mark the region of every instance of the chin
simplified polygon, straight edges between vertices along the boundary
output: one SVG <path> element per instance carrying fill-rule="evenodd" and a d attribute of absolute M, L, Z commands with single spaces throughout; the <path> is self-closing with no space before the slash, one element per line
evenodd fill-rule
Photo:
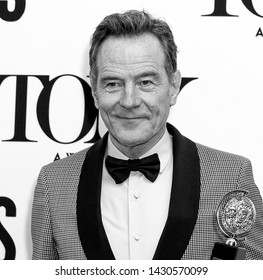
<path fill-rule="evenodd" d="M 143 137 L 141 133 L 136 135 L 135 133 L 134 135 L 134 131 L 130 133 L 121 134 L 120 136 L 120 134 L 115 137 L 120 144 L 122 145 L 131 147 L 136 146 L 142 144 L 143 144 L 148 141 L 148 137 Z"/>

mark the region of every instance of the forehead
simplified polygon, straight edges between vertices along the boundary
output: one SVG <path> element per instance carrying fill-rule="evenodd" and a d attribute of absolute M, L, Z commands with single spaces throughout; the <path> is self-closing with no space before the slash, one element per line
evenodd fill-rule
<path fill-rule="evenodd" d="M 114 69 L 114 68 L 119 69 L 129 70 L 147 67 L 151 67 L 160 69 L 165 67 L 165 54 L 162 46 L 158 39 L 154 35 L 150 34 L 144 34 L 136 36 L 128 37 L 115 37 L 111 36 L 104 41 L 100 47 L 98 54 L 97 61 L 98 72 L 100 73 L 104 71 Z"/>

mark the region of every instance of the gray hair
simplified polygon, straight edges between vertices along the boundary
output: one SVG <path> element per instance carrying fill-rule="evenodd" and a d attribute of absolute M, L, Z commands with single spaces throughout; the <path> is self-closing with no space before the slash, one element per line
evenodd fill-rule
<path fill-rule="evenodd" d="M 105 40 L 110 36 L 120 37 L 129 36 L 137 36 L 146 33 L 154 34 L 160 42 L 163 48 L 166 58 L 166 66 L 165 66 L 168 77 L 171 78 L 172 74 L 177 70 L 177 47 L 175 43 L 171 29 L 166 22 L 160 19 L 153 18 L 150 14 L 144 11 L 131 10 L 124 13 L 115 13 L 105 17 L 97 27 L 91 38 L 91 46 L 89 54 L 90 74 L 91 84 L 93 88 L 96 88 L 97 78 L 97 57 L 99 49 L 104 40 Z"/>

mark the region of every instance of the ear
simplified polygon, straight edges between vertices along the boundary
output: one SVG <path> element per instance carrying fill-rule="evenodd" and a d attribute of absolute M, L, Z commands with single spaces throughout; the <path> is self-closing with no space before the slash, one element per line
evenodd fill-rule
<path fill-rule="evenodd" d="M 177 98 L 180 90 L 181 80 L 181 74 L 179 70 L 177 70 L 177 71 L 173 73 L 171 81 L 170 80 L 171 85 L 170 94 L 171 98 L 170 105 L 172 106 L 176 104 Z"/>
<path fill-rule="evenodd" d="M 96 90 L 92 89 L 92 95 L 94 102 L 94 104 L 97 109 L 99 109 L 99 105 L 98 98 Z"/>
<path fill-rule="evenodd" d="M 90 77 L 91 87 L 92 96 L 93 98 L 95 107 L 98 109 L 99 109 L 98 95 L 97 94 L 96 88 L 96 84 L 94 84 L 94 82 Z"/>

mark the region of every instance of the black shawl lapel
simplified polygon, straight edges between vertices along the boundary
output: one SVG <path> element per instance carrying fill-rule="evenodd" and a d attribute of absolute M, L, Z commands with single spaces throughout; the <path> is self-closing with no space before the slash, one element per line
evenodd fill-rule
<path fill-rule="evenodd" d="M 200 193 L 200 171 L 199 158 L 195 143 L 184 137 L 172 126 L 167 124 L 168 131 L 173 138 L 174 163 L 173 164 L 173 179 L 169 210 L 167 221 L 155 253 L 154 259 L 161 259 L 165 260 L 174 259 L 181 259 L 186 249 L 192 234 L 197 219 Z M 106 260 L 115 259 L 107 238 L 102 222 L 100 205 L 101 185 L 103 161 L 105 151 L 107 143 L 107 133 L 103 138 L 91 147 L 88 151 L 82 167 L 79 184 L 77 198 L 77 220 L 80 239 L 87 259 L 97 260 Z"/>
<path fill-rule="evenodd" d="M 153 259 L 173 260 L 181 259 L 186 249 L 192 234 L 198 214 L 200 191 L 200 170 L 199 157 L 195 143 L 181 135 L 174 127 L 169 124 L 167 124 L 168 131 L 173 138 L 173 151 L 174 155 L 173 172 L 173 179 L 168 218 L 158 245 Z"/>
<path fill-rule="evenodd" d="M 106 260 L 115 259 L 111 249 L 102 223 L 100 203 L 102 174 L 103 160 L 107 143 L 107 139 L 108 133 L 103 138 L 91 147 L 88 151 L 82 167 L 78 189 L 77 200 L 77 221 L 80 240 L 87 259 L 96 260 Z"/>

